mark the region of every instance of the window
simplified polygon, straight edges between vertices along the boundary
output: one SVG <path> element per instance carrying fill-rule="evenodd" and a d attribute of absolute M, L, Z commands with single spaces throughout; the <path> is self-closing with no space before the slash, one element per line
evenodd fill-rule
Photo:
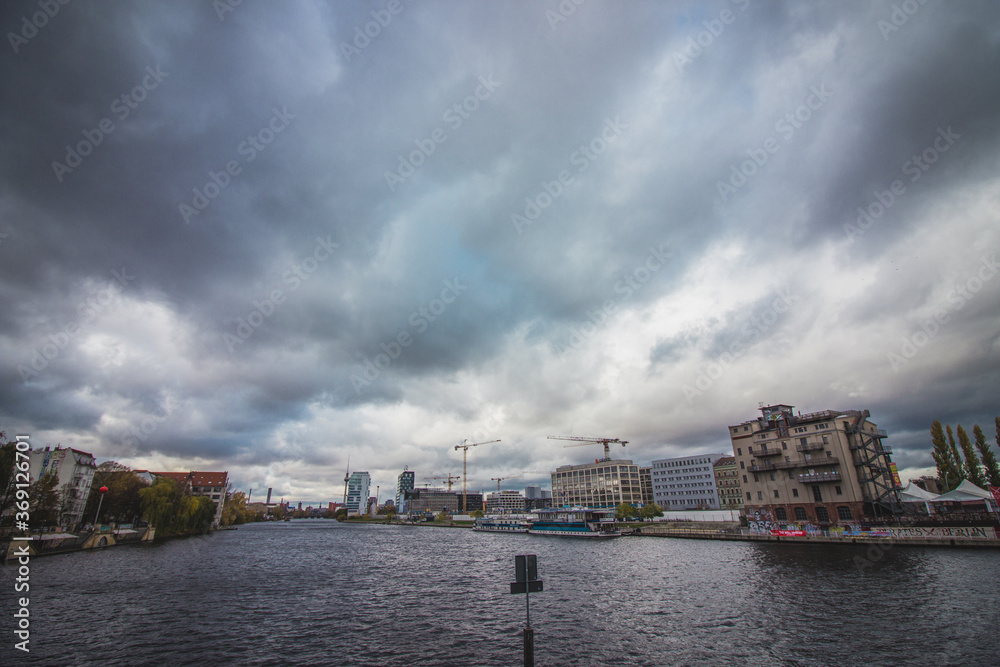
<path fill-rule="evenodd" d="M 774 492 L 774 496 L 775 498 L 779 498 L 779 490 L 775 489 Z"/>
<path fill-rule="evenodd" d="M 746 492 L 747 501 L 750 501 L 751 499 L 751 494 L 750 492 Z"/>
<path fill-rule="evenodd" d="M 800 437 L 800 445 L 805 446 L 807 445 L 807 439 L 806 437 L 802 437 L 801 439 Z"/>
<path fill-rule="evenodd" d="M 744 474 L 743 477 L 743 481 L 744 483 L 748 483 L 748 480 L 747 475 Z"/>
<path fill-rule="evenodd" d="M 787 513 L 785 508 L 777 508 L 775 511 L 776 518 L 780 521 L 787 521 Z"/>
<path fill-rule="evenodd" d="M 846 521 L 850 521 L 853 519 L 852 514 L 850 508 L 845 506 L 840 506 L 842 507 L 838 507 L 838 516 L 840 520 Z"/>
<path fill-rule="evenodd" d="M 829 516 L 828 512 L 826 508 L 822 506 L 816 506 L 815 510 L 818 521 L 825 523 L 829 522 Z"/>
<path fill-rule="evenodd" d="M 745 469 L 745 463 L 742 461 L 740 461 L 740 467 L 741 469 Z"/>
<path fill-rule="evenodd" d="M 832 458 L 833 456 L 831 451 L 827 450 L 826 453 L 828 458 Z"/>
<path fill-rule="evenodd" d="M 775 480 L 775 475 L 772 471 L 771 473 L 769 473 L 770 480 L 773 481 Z"/>
<path fill-rule="evenodd" d="M 757 492 L 758 500 L 762 500 L 763 498 L 762 492 L 760 491 Z"/>
<path fill-rule="evenodd" d="M 759 482 L 759 477 L 757 473 L 755 473 L 753 474 L 755 482 Z"/>
<path fill-rule="evenodd" d="M 789 470 L 788 474 L 788 478 L 790 479 L 794 479 L 795 478 L 793 470 Z"/>
<path fill-rule="evenodd" d="M 823 435 L 822 438 L 823 445 L 824 444 L 829 444 L 829 438 L 827 435 Z"/>
<path fill-rule="evenodd" d="M 822 497 L 820 488 L 817 484 L 812 487 L 813 494 L 813 498 L 815 502 L 822 502 Z"/>
<path fill-rule="evenodd" d="M 797 488 L 794 488 L 792 489 L 793 497 L 799 497 L 799 493 Z"/>
<path fill-rule="evenodd" d="M 787 442 L 782 442 L 782 448 L 783 450 L 787 450 Z"/>
<path fill-rule="evenodd" d="M 803 521 L 807 519 L 807 517 L 805 509 L 801 507 L 794 508 L 794 512 L 796 520 Z"/>
<path fill-rule="evenodd" d="M 842 495 L 842 490 L 841 486 L 837 485 L 839 486 L 835 486 L 835 493 L 838 495 Z"/>
<path fill-rule="evenodd" d="M 737 448 L 737 454 L 741 456 L 742 454 L 742 452 L 741 448 Z"/>

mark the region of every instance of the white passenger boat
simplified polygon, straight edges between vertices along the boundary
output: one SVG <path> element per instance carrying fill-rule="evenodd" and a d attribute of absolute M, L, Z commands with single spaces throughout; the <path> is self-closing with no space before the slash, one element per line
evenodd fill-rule
<path fill-rule="evenodd" d="M 477 531 L 486 532 L 527 533 L 532 523 L 521 518 L 517 518 L 498 516 L 493 516 L 476 519 L 473 530 Z"/>
<path fill-rule="evenodd" d="M 614 510 L 597 510 L 585 508 L 559 508 L 541 510 L 537 512 L 538 517 L 533 522 L 527 533 L 535 535 L 549 535 L 594 538 L 606 538 L 619 537 L 623 534 L 614 522 Z"/>

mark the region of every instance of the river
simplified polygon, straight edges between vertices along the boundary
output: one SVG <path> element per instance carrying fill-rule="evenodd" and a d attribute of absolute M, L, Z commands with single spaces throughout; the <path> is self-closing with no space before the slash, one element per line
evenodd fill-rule
<path fill-rule="evenodd" d="M 343 524 L 324 519 L 253 525 L 200 537 L 33 559 L 30 564 L 31 654 L 14 651 L 11 625 L 16 567 L 2 567 L 3 634 L 0 664 L 89 665 L 520 665 L 526 598 L 509 594 L 516 554 L 536 554 L 544 591 L 530 596 L 537 665 L 997 665 L 1000 661 L 1000 553 L 991 550 L 894 548 L 863 564 L 863 547 L 730 542 L 633 537 L 598 542 L 575 538 L 475 533 L 468 530 L 425 527 Z"/>

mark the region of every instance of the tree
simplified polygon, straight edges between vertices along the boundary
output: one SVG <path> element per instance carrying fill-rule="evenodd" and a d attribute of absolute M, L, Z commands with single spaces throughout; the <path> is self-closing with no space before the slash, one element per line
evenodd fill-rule
<path fill-rule="evenodd" d="M 273 507 L 271 511 L 271 515 L 277 520 L 282 520 L 285 518 L 286 510 L 286 506 L 280 504 Z"/>
<path fill-rule="evenodd" d="M 253 521 L 255 516 L 247 507 L 246 494 L 242 492 L 228 493 L 227 491 L 220 521 L 220 525 L 237 525 Z"/>
<path fill-rule="evenodd" d="M 9 508 L 13 506 L 16 498 L 16 458 L 16 442 L 6 442 L 5 432 L 0 431 L 0 517 Z"/>
<path fill-rule="evenodd" d="M 181 497 L 181 490 L 175 480 L 160 477 L 150 486 L 141 490 L 140 494 L 142 502 L 142 513 L 144 517 L 151 525 L 155 527 L 161 536 L 169 533 L 178 509 Z"/>
<path fill-rule="evenodd" d="M 435 521 L 444 522 L 448 521 L 450 517 L 446 511 L 443 510 L 435 516 Z"/>
<path fill-rule="evenodd" d="M 965 458 L 963 470 L 965 478 L 978 487 L 983 487 L 985 483 L 981 468 L 981 464 L 972 443 L 963 427 L 959 424 L 957 428 L 958 439 Z"/>
<path fill-rule="evenodd" d="M 938 479 L 941 486 L 946 492 L 956 487 L 961 482 L 960 461 L 956 463 L 951 450 L 945 438 L 944 430 L 940 421 L 936 420 L 932 423 L 931 432 L 931 439 L 933 446 L 932 455 L 937 466 Z"/>
<path fill-rule="evenodd" d="M 627 520 L 637 518 L 639 517 L 639 510 L 632 505 L 627 503 L 622 503 L 617 506 L 615 513 L 616 519 L 621 520 Z"/>
<path fill-rule="evenodd" d="M 348 509 L 343 507 L 338 508 L 334 514 L 334 518 L 339 522 L 345 521 L 348 515 Z"/>
<path fill-rule="evenodd" d="M 954 436 L 950 425 L 946 425 L 946 430 L 949 442 L 949 448 L 953 461 L 953 465 L 959 474 L 960 478 L 952 488 L 956 488 L 960 483 L 961 479 L 964 479 L 964 469 L 963 460 L 958 450 Z"/>
<path fill-rule="evenodd" d="M 141 490 L 149 486 L 147 482 L 137 476 L 129 467 L 114 461 L 108 461 L 98 465 L 84 512 L 84 520 L 93 519 L 100 506 L 100 521 L 108 522 L 130 523 L 142 515 L 142 505 Z M 101 502 L 101 495 L 98 491 L 103 485 L 109 489 Z"/>
<path fill-rule="evenodd" d="M 472 517 L 475 518 L 483 518 L 485 515 L 483 511 L 484 510 L 478 509 L 472 513 Z"/>
<path fill-rule="evenodd" d="M 985 471 L 985 476 L 990 485 L 1000 487 L 1000 466 L 988 443 L 982 430 L 977 424 L 973 429 L 976 447 L 979 451 Z M 998 446 L 1000 446 L 1000 418 L 997 418 L 997 430 Z"/>
<path fill-rule="evenodd" d="M 57 490 L 58 478 L 55 473 L 49 472 L 33 483 L 28 487 L 29 503 L 29 525 L 34 528 L 58 524 L 60 505 L 60 497 Z"/>
<path fill-rule="evenodd" d="M 664 515 L 662 510 L 656 503 L 650 503 L 643 506 L 640 511 L 640 517 L 644 520 L 650 520 L 656 517 L 661 517 Z"/>

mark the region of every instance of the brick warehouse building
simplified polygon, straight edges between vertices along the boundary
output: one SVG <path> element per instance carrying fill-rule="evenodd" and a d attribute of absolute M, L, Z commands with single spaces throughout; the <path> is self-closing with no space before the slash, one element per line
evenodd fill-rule
<path fill-rule="evenodd" d="M 795 415 L 793 406 L 778 404 L 760 408 L 761 417 L 728 427 L 738 467 L 746 514 L 749 520 L 810 523 L 822 526 L 890 515 L 899 509 L 899 479 L 890 457 L 891 449 L 881 444 L 887 433 L 868 420 L 869 411 L 825 411 Z"/>

